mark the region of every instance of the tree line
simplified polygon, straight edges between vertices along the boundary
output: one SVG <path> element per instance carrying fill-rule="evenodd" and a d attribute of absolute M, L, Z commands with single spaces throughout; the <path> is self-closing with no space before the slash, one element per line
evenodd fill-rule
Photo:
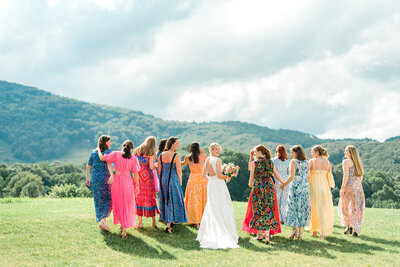
<path fill-rule="evenodd" d="M 77 197 L 90 197 L 91 193 L 85 184 L 85 164 L 64 163 L 56 161 L 54 162 L 43 162 L 31 164 L 18 163 L 9 166 L 4 163 L 0 165 L 0 197 Z M 366 165 L 366 172 L 363 180 L 363 184 L 367 207 L 382 208 L 400 208 L 400 173 L 374 169 Z M 224 163 L 233 162 L 240 167 L 239 175 L 231 180 L 232 181 L 227 184 L 233 201 L 247 201 L 251 190 L 248 186 L 249 173 L 248 168 L 248 154 L 227 149 L 224 149 L 220 157 Z M 339 199 L 339 192 L 343 175 L 341 163 L 333 164 L 333 173 L 335 181 L 335 187 L 332 191 L 335 206 Z M 183 169 L 183 191 L 185 191 L 188 178 L 190 173 L 189 169 L 186 165 Z M 179 152 L 182 157 L 187 153 L 187 147 L 183 147 Z"/>

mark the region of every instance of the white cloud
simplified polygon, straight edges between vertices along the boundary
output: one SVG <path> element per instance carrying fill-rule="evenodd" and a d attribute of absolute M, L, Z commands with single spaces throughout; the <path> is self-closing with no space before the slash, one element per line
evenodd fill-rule
<path fill-rule="evenodd" d="M 68 1 L 48 0 L 46 4 L 35 5 L 28 1 L 0 1 L 0 63 L 0 79 L 32 85 L 63 95 L 94 102 L 134 108 L 163 118 L 193 121 L 216 120 L 244 120 L 274 128 L 287 128 L 308 132 L 325 137 L 372 137 L 380 140 L 399 134 L 400 124 L 396 119 L 400 105 L 393 101 L 398 99 L 400 80 L 400 1 L 336 1 L 330 3 L 310 0 L 298 1 L 253 1 L 235 0 L 219 2 L 211 1 L 148 1 L 144 2 L 119 0 L 105 1 Z M 380 105 L 392 101 L 391 108 L 379 109 Z"/>

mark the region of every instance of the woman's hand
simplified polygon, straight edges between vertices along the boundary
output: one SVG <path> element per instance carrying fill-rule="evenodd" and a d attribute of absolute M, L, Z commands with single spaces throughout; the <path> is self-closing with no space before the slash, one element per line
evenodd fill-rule
<path fill-rule="evenodd" d="M 88 186 L 90 186 L 90 178 L 87 177 L 86 180 L 85 184 Z"/>
<path fill-rule="evenodd" d="M 253 188 L 254 183 L 249 182 L 248 186 L 251 188 Z"/>
<path fill-rule="evenodd" d="M 344 195 L 344 191 L 342 187 L 340 190 L 340 197 L 343 197 Z"/>
<path fill-rule="evenodd" d="M 282 183 L 284 184 L 280 184 L 279 187 L 283 192 L 286 186 L 286 183 Z"/>
<path fill-rule="evenodd" d="M 229 175 L 226 180 L 229 182 L 231 181 L 231 177 Z"/>
<path fill-rule="evenodd" d="M 110 185 L 113 183 L 114 175 L 111 175 L 109 178 L 108 182 L 106 182 Z"/>
<path fill-rule="evenodd" d="M 140 191 L 139 184 L 136 184 L 136 195 L 139 195 Z"/>

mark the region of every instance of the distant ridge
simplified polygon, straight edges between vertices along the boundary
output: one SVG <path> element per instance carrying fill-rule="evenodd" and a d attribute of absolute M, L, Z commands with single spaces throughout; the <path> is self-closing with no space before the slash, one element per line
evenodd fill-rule
<path fill-rule="evenodd" d="M 278 144 L 292 145 L 297 144 L 307 147 L 320 143 L 335 142 L 334 140 L 320 139 L 313 135 L 297 131 L 280 129 L 276 130 L 250 123 L 235 121 L 196 123 L 163 120 L 139 111 L 89 103 L 65 97 L 58 96 L 37 88 L 4 81 L 0 81 L 0 153 L 0 162 L 27 162 L 48 161 L 62 158 L 67 154 L 73 155 L 74 151 L 88 150 L 96 146 L 97 138 L 104 133 L 112 136 L 113 148 L 117 149 L 125 139 L 130 139 L 138 146 L 147 136 L 154 135 L 157 139 L 172 136 L 178 136 L 182 145 L 187 145 L 193 141 L 199 141 L 204 146 L 217 140 L 224 147 L 247 153 L 254 145 L 262 143 L 272 147 Z"/>

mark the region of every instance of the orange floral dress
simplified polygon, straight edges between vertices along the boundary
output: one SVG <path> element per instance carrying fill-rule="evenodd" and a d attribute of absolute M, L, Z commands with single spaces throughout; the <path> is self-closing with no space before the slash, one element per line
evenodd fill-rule
<path fill-rule="evenodd" d="M 190 174 L 185 193 L 185 205 L 187 213 L 188 223 L 191 224 L 200 224 L 204 210 L 206 205 L 207 199 L 207 181 L 202 175 L 203 165 L 199 164 L 189 163 Z"/>

